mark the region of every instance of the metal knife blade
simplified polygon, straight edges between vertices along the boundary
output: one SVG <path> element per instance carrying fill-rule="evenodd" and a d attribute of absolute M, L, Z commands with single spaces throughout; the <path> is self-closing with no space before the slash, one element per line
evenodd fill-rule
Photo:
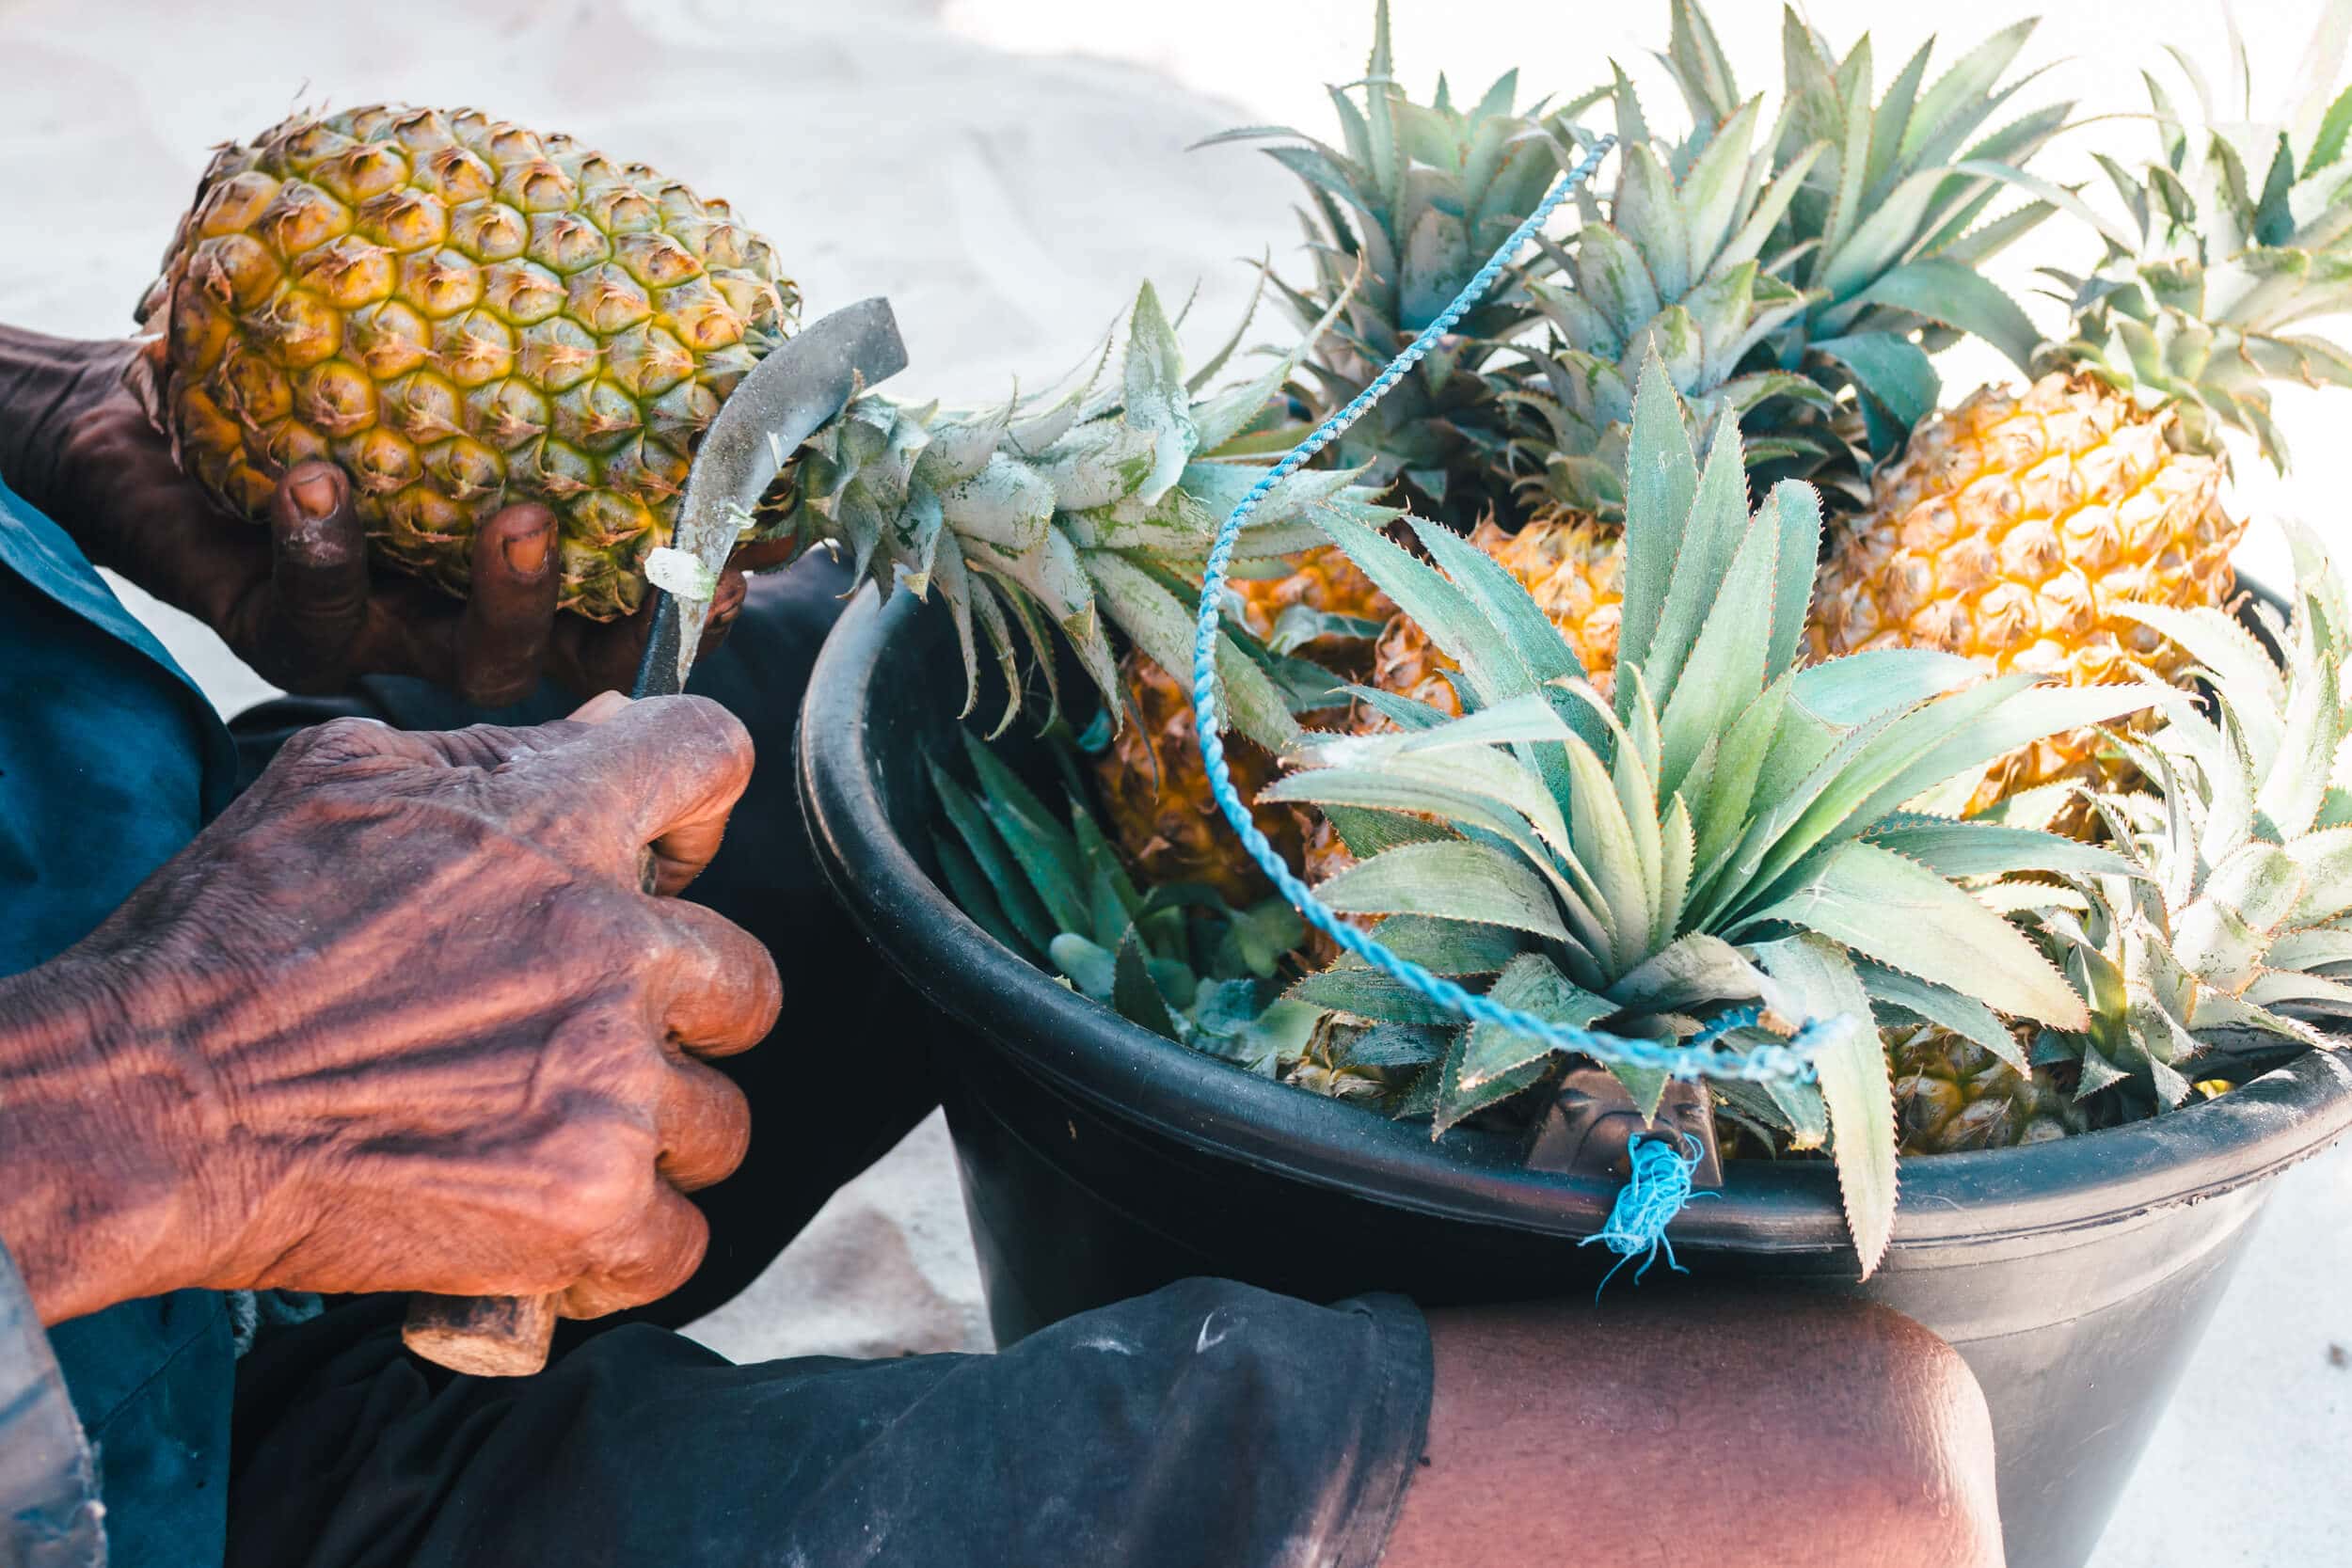
<path fill-rule="evenodd" d="M 691 556 L 715 578 L 738 543 L 742 519 L 803 441 L 840 413 L 855 391 L 885 379 L 906 366 L 906 353 L 888 299 L 875 297 L 834 311 L 803 330 L 759 361 L 723 404 L 691 462 L 672 546 Z M 709 607 L 707 599 L 685 599 L 657 587 L 651 629 L 631 694 L 638 697 L 675 694 L 682 689 L 696 654 Z"/>

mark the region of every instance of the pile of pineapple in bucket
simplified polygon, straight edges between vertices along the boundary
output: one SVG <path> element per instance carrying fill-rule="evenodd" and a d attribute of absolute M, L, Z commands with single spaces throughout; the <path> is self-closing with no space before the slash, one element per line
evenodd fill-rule
<path fill-rule="evenodd" d="M 2137 170 L 2107 160 L 2104 205 L 2026 171 L 2072 105 L 1995 123 L 2030 24 L 1999 35 L 1931 81 L 1924 48 L 1873 103 L 1866 43 L 1843 55 L 1791 19 L 1777 121 L 1746 98 L 1697 6 L 1678 2 L 1665 55 L 1694 128 L 1660 135 L 1625 75 L 1564 107 L 1520 111 L 1508 76 L 1473 107 L 1409 99 L 1392 73 L 1384 11 L 1365 83 L 1335 94 L 1341 143 L 1252 129 L 1306 184 L 1312 281 L 1270 279 L 1308 334 L 1262 381 L 1202 395 L 1148 290 L 1132 316 L 1118 390 L 1048 433 L 1103 466 L 1027 464 L 1056 488 L 1053 524 L 1096 588 L 1073 633 L 1106 701 L 1064 752 L 1067 800 L 1052 807 L 977 743 L 936 767 L 942 876 L 979 925 L 1131 1021 L 1252 1071 L 1432 1128 L 1526 1126 L 1578 1054 L 1556 1037 L 1584 1030 L 1730 1059 L 1782 1051 L 1806 1021 L 1868 1021 L 1809 1039 L 1810 1075 L 1707 1070 L 1721 1155 L 1832 1157 L 1866 1277 L 1892 1231 L 1898 1157 L 2032 1143 L 2176 1110 L 2330 1039 L 2315 1026 L 2352 1000 L 2352 802 L 2343 590 L 2318 540 L 2289 525 L 2296 580 L 2282 608 L 2239 596 L 2229 559 L 2246 526 L 2222 500 L 2230 430 L 2283 467 L 2265 382 L 2352 383 L 2352 355 L 2296 325 L 2344 309 L 2348 95 L 2263 128 L 2185 114 L 2152 83 L 2153 156 Z M 1552 1025 L 1554 1038 L 1467 1019 L 1303 924 L 1223 821 L 1196 733 L 1188 616 L 1214 530 L 1265 466 L 1364 389 L 1569 167 L 1605 149 L 1576 117 L 1613 112 L 1613 189 L 1578 197 L 1574 230 L 1524 258 L 1311 468 L 1276 480 L 1235 547 L 1216 664 L 1232 781 L 1276 855 L 1399 958 Z M 2093 273 L 2064 277 L 2071 332 L 2047 342 L 1979 266 L 2046 219 L 2087 226 L 2105 253 Z M 1942 409 L 1934 354 L 1965 333 L 1992 343 L 2031 378 Z M 1670 1070 L 1612 1063 L 1635 1107 L 1654 1113 Z M 1131 643 L 1112 680 L 1097 608 Z"/>
<path fill-rule="evenodd" d="M 1722 1156 L 1831 1157 L 1866 1276 L 1888 1243 L 1899 1156 L 2008 1147 L 2169 1113 L 2315 1046 L 2352 1002 L 2352 695 L 2344 689 L 2346 599 L 2319 541 L 2290 528 L 2296 580 L 2281 606 L 2242 602 L 2229 559 L 2246 526 L 2222 497 L 2233 435 L 2283 467 L 2266 384 L 2352 385 L 2352 353 L 2297 326 L 2352 305 L 2352 93 L 2224 119 L 2189 61 L 2185 96 L 2151 85 L 2150 155 L 2077 192 L 2030 171 L 2074 106 L 2010 109 L 2031 24 L 2007 29 L 1931 75 L 1925 46 L 1876 92 L 1867 40 L 1843 53 L 1790 15 L 1777 92 L 1747 97 L 1695 0 L 1674 0 L 1665 61 L 1686 111 L 1670 130 L 1623 75 L 1567 103 L 1522 107 L 1515 74 L 1471 103 L 1411 98 L 1394 73 L 1383 3 L 1365 80 L 1332 92 L 1338 138 L 1248 129 L 1304 185 L 1307 272 L 1261 279 L 1298 321 L 1295 346 L 1233 380 L 1248 325 L 1193 371 L 1152 287 L 1078 388 L 964 412 L 863 395 L 800 451 L 746 531 L 773 561 L 821 543 L 876 585 L 944 605 L 974 694 L 985 661 L 1011 699 L 932 768 L 941 880 L 988 934 L 1136 1023 L 1248 1071 L 1431 1128 L 1523 1126 L 1574 1058 L 1564 1033 L 1645 1043 L 1618 1069 L 1637 1109 L 1660 1104 L 1662 1051 L 1774 1060 L 1814 1020 L 1864 1022 L 1804 1040 L 1811 1074 L 1709 1072 L 1704 1129 Z M 157 335 L 139 372 L 186 467 L 239 510 L 305 456 L 343 464 L 384 562 L 463 591 L 472 528 L 506 500 L 544 499 L 562 518 L 564 608 L 603 620 L 637 611 L 695 444 L 737 380 L 790 329 L 800 300 L 769 244 L 675 182 L 480 114 L 382 109 L 295 119 L 217 159 L 147 308 Z M 1303 923 L 1222 821 L 1194 728 L 1194 608 L 1218 526 L 1248 496 L 1213 653 L 1232 781 L 1278 857 L 1401 959 L 1551 1027 L 1551 1035 L 1469 1022 Z M 1275 462 L 1365 389 L 1579 165 L 1605 170 L 1311 467 Z M 2098 260 L 2059 284 L 2068 327 L 2050 341 L 1980 269 L 2013 241 L 2072 228 Z M 2007 355 L 2023 379 L 1945 407 L 1935 356 L 1968 336 Z M 1041 721 L 1066 787 L 1050 804 L 988 744 L 1024 716 Z"/>

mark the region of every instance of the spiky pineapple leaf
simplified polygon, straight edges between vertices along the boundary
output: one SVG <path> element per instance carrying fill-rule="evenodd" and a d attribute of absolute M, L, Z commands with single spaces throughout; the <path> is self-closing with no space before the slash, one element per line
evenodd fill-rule
<path fill-rule="evenodd" d="M 1876 822 L 1864 835 L 1867 840 L 1916 861 L 1945 878 L 1959 879 L 2028 870 L 2067 874 L 2135 876 L 2133 865 L 2113 850 L 2055 833 L 1977 821 L 1898 814 Z"/>
<path fill-rule="evenodd" d="M 1846 305 L 1824 317 L 1824 325 L 1840 330 L 1870 306 L 1891 307 L 1979 337 L 2009 357 L 2023 372 L 2028 372 L 2042 335 L 2023 310 L 2005 293 L 1968 265 L 1944 257 L 1928 257 L 1893 267 L 1850 299 Z"/>
<path fill-rule="evenodd" d="M 987 934 L 1013 952 L 1025 954 L 1033 950 L 1025 939 L 1016 930 L 987 879 L 959 835 L 933 834 L 934 852 L 950 892 L 957 903 Z"/>
<path fill-rule="evenodd" d="M 1455 1017 L 1447 1009 L 1383 972 L 1361 966 L 1334 966 L 1301 978 L 1284 993 L 1288 998 L 1365 1021 L 1423 1025 L 1453 1023 Z"/>
<path fill-rule="evenodd" d="M 1058 929 L 1028 876 L 979 806 L 962 787 L 934 763 L 926 763 L 935 798 L 995 894 L 1008 919 L 1028 953 L 1042 954 Z"/>
<path fill-rule="evenodd" d="M 1110 1002 L 1119 1015 L 1171 1040 L 1182 1040 L 1184 1035 L 1151 973 L 1148 959 L 1137 935 L 1131 927 L 1120 942 L 1116 955 Z"/>
<path fill-rule="evenodd" d="M 1815 1057 L 1819 1087 L 1829 1115 L 1833 1153 L 1848 1222 L 1866 1280 L 1875 1271 L 1890 1243 L 1898 1195 L 1897 1135 L 1889 1062 L 1870 1021 L 1869 1000 L 1846 951 L 1836 942 L 1813 934 L 1759 944 L 1756 959 L 1813 1018 L 1846 1017 L 1856 1024 Z"/>
<path fill-rule="evenodd" d="M 1621 664 L 1647 665 L 1700 479 L 1680 401 L 1666 378 L 1662 364 L 1653 354 L 1643 365 L 1632 406 L 1626 499 L 1626 556 L 1619 647 Z"/>
<path fill-rule="evenodd" d="M 2043 736 L 2101 724 L 2153 706 L 2187 705 L 2188 694 L 2168 686 L 2135 684 L 2080 687 L 2043 686 L 2015 690 L 2012 677 L 2001 677 L 1926 709 L 1888 736 L 1889 753 L 1902 764 L 1885 770 L 1885 781 L 1851 812 L 1856 832 L 1944 780 Z M 1964 723 L 1947 725 L 1941 707 L 1968 715 Z"/>
<path fill-rule="evenodd" d="M 1116 984 L 1118 942 L 1124 940 L 1124 932 L 1109 948 L 1074 932 L 1058 933 L 1047 947 L 1048 959 L 1082 993 L 1098 1002 L 1109 1003 Z"/>
<path fill-rule="evenodd" d="M 1870 958 L 1983 1000 L 2001 1010 L 2068 1029 L 2087 1028 L 2090 1018 L 2081 999 L 2016 927 L 1931 870 L 1864 841 L 1849 840 L 1831 850 L 1781 899 L 1740 923 L 1741 929 L 1779 920 L 1837 942 Z"/>
<path fill-rule="evenodd" d="M 1901 971 L 1865 959 L 1855 962 L 1856 971 L 1874 1006 L 1889 1006 L 1938 1026 L 1985 1048 L 2021 1072 L 2030 1071 L 2026 1055 L 1994 1011 L 1979 1000 Z"/>
<path fill-rule="evenodd" d="M 1501 974 L 1489 993 L 1491 1001 L 1533 1014 L 1546 1022 L 1583 1029 L 1619 1010 L 1614 1002 L 1579 988 L 1542 954 L 1519 954 Z M 1472 1023 L 1454 1080 L 1465 1094 L 1473 1093 L 1549 1054 L 1554 1048 L 1538 1039 L 1489 1023 Z"/>
<path fill-rule="evenodd" d="M 1539 863 L 1545 853 L 1536 839 L 1559 848 L 1568 844 L 1568 831 L 1555 801 L 1527 771 L 1498 752 L 1473 752 L 1424 757 L 1405 753 L 1393 754 L 1381 767 L 1316 768 L 1289 774 L 1268 786 L 1262 799 L 1351 806 L 1423 815 L 1479 826 L 1505 836 Z"/>
<path fill-rule="evenodd" d="M 1073 837 L 1025 784 L 990 748 L 964 731 L 965 751 L 979 784 L 977 805 L 995 828 L 1059 930 L 1081 930 L 1090 927 L 1087 873 Z"/>
<path fill-rule="evenodd" d="M 1110 552 L 1090 552 L 1086 564 L 1113 620 L 1155 662 L 1188 685 L 1192 663 L 1193 614 L 1150 574 L 1123 557 Z M 1232 727 L 1278 755 L 1292 743 L 1300 731 L 1281 695 L 1264 673 L 1227 638 L 1220 638 L 1216 671 L 1223 690 L 1225 714 Z M 1122 689 L 1115 684 L 1107 695 L 1116 703 Z"/>
<path fill-rule="evenodd" d="M 1686 523 L 1675 544 L 1680 553 L 1648 649 L 1638 661 L 1662 713 L 1671 710 L 1686 662 L 1715 610 L 1718 594 L 1754 521 L 1746 503 L 1745 471 L 1735 423 L 1719 421 Z M 1634 662 L 1621 650 L 1621 662 Z"/>
<path fill-rule="evenodd" d="M 1690 1013 L 1706 1005 L 1734 1005 L 1762 995 L 1764 977 L 1748 957 L 1721 938 L 1694 931 L 1677 938 L 1611 985 L 1610 995 L 1629 1014 Z"/>
<path fill-rule="evenodd" d="M 1660 787 L 1670 794 L 1677 789 L 1705 741 L 1727 730 L 1764 687 L 1768 661 L 1775 640 L 1775 599 L 1779 586 L 1781 541 L 1779 509 L 1769 507 L 1755 515 L 1718 584 L 1685 663 L 1671 682 L 1661 682 L 1665 695 L 1660 721 L 1661 751 Z M 1713 483 L 1717 457 L 1710 455 L 1708 476 L 1702 481 L 1702 493 Z"/>
<path fill-rule="evenodd" d="M 1420 914 L 1502 926 L 1564 941 L 1571 935 L 1561 922 L 1550 884 L 1520 858 L 1484 845 L 1454 841 L 1400 846 L 1359 863 L 1326 880 L 1316 892 L 1337 912 L 1370 914 Z"/>
<path fill-rule="evenodd" d="M 1393 953 L 1436 973 L 1454 977 L 1496 974 L 1527 944 L 1527 936 L 1505 927 L 1412 915 L 1396 915 L 1384 920 L 1378 927 L 1378 940 Z"/>

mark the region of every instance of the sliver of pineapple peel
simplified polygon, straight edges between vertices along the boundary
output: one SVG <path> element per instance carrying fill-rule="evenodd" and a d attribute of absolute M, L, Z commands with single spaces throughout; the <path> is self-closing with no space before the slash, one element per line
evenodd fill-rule
<path fill-rule="evenodd" d="M 305 459 L 330 459 L 346 472 L 375 558 L 464 594 L 473 531 L 504 505 L 538 500 L 560 520 L 562 608 L 602 621 L 631 613 L 644 598 L 644 557 L 670 540 L 692 451 L 727 394 L 791 328 L 799 297 L 766 240 L 736 222 L 728 207 L 653 170 L 476 111 L 380 106 L 294 118 L 215 153 L 139 312 L 153 336 L 138 372 L 151 412 L 187 471 L 230 511 L 259 517 L 279 475 Z"/>

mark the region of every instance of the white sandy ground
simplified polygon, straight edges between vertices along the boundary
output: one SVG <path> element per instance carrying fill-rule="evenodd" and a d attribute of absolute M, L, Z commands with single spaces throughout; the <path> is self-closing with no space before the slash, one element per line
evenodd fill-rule
<path fill-rule="evenodd" d="M 402 100 L 483 103 L 527 122 L 567 129 L 724 196 L 779 244 L 817 310 L 879 292 L 893 297 L 915 361 L 899 385 L 908 394 L 981 397 L 1076 363 L 1148 276 L 1174 297 L 1203 285 L 1188 341 L 1215 341 L 1248 290 L 1238 258 L 1295 244 L 1289 178 L 1247 150 L 1184 150 L 1204 134 L 1252 120 L 1328 126 L 1320 87 L 1360 70 L 1369 0 L 1201 0 L 1164 8 L 1080 0 L 863 0 L 852 6 L 714 0 L 415 0 L 397 8 L 254 0 L 230 8 L 97 0 L 0 0 L 0 321 L 91 335 L 121 330 L 214 141 L 260 129 L 295 104 Z M 2352 1156 L 2341 1151 L 2289 1176 L 2097 1559 L 2097 1568 L 2272 1568 L 2344 1560 L 2352 1528 Z M 936 1117 L 834 1200 L 751 1291 L 698 1326 L 700 1338 L 737 1357 L 982 1348 L 987 1333 L 946 1140 Z M 1397 0 L 1398 60 L 1416 87 L 1445 66 L 1466 92 L 1517 62 L 1533 90 L 1578 89 L 1619 56 L 1663 116 L 1675 111 L 1645 49 L 1663 38 L 1663 0 L 1605 8 L 1504 0 Z M 2072 58 L 2051 87 L 2102 110 L 2131 111 L 2150 33 L 2185 43 L 2217 75 L 2223 59 L 2217 8 L 2199 0 L 2052 6 L 2042 48 Z M 2280 397 L 2299 469 L 2291 488 L 2244 461 L 2240 499 L 2258 513 L 2290 507 L 2343 527 L 2352 444 L 2341 438 L 2352 398 Z M 140 605 L 224 707 L 232 712 L 267 691 L 192 622 Z M 1925 35 L 1926 22 L 1858 0 L 1815 0 L 1812 18 L 1837 39 L 1875 24 L 1882 81 Z M 1716 22 L 1752 90 L 1776 75 L 1776 4 L 1718 0 Z M 2242 0 L 2260 81 L 2296 70 L 2303 6 Z M 1949 29 L 1972 38 L 2033 8 L 1990 0 Z M 2128 148 L 2142 127 L 2118 120 L 2090 128 L 2080 144 Z M 1947 369 L 1960 388 L 2004 369 L 1982 354 Z M 2246 560 L 2276 576 L 2276 542 L 2258 537 Z M 2079 249 L 2036 252 L 2032 262 L 2081 261 Z M 2088 175 L 2078 150 L 2049 172 Z"/>

